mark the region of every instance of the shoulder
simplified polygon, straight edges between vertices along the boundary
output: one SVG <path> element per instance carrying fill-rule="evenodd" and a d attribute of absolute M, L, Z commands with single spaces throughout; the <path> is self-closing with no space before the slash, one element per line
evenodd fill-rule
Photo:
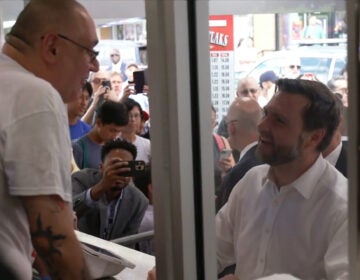
<path fill-rule="evenodd" d="M 270 166 L 266 164 L 260 164 L 262 165 L 255 166 L 251 168 L 245 173 L 243 177 L 239 179 L 238 183 L 236 184 L 234 188 L 235 192 L 237 192 L 240 190 L 245 190 L 250 188 L 250 189 L 254 190 L 262 187 L 263 184 L 267 178 Z"/>
<path fill-rule="evenodd" d="M 132 181 L 130 181 L 130 182 L 126 187 L 126 193 L 129 194 L 137 196 L 141 198 L 145 198 L 146 199 L 145 195 L 138 189 Z"/>
<path fill-rule="evenodd" d="M 54 87 L 47 81 L 36 76 L 32 73 L 28 71 L 14 61 L 9 58 L 6 62 L 0 60 L 1 66 L 4 67 L 1 75 L 0 79 L 2 82 L 2 84 L 9 84 L 9 88 L 12 88 L 9 91 L 13 98 L 15 97 L 18 102 L 24 102 L 27 98 L 28 102 L 26 103 L 22 103 L 23 107 L 32 109 L 32 106 L 36 106 L 38 107 L 43 106 L 44 109 L 53 109 L 55 112 L 59 110 L 58 105 L 61 104 L 65 108 L 60 95 Z"/>
<path fill-rule="evenodd" d="M 261 164 L 252 168 L 248 171 L 247 176 L 250 178 L 255 176 L 267 177 L 267 175 L 269 171 L 270 166 L 267 164 Z"/>
<path fill-rule="evenodd" d="M 150 146 L 150 140 L 141 136 L 136 135 L 135 143 L 141 144 L 146 146 Z"/>
<path fill-rule="evenodd" d="M 72 141 L 72 145 L 73 151 L 82 150 L 82 145 L 83 145 L 85 140 L 84 139 L 85 136 L 78 138 Z"/>
<path fill-rule="evenodd" d="M 85 122 L 80 119 L 79 118 L 78 124 L 84 128 L 88 130 L 89 130 L 93 127 L 92 126 Z"/>
<path fill-rule="evenodd" d="M 73 180 L 82 181 L 80 182 L 87 183 L 85 182 L 91 183 L 95 181 L 97 182 L 98 181 L 101 179 L 101 174 L 99 170 L 91 168 L 85 168 L 83 169 L 73 173 L 71 176 Z"/>
<path fill-rule="evenodd" d="M 327 165 L 323 175 L 322 175 L 321 179 L 321 183 L 325 189 L 328 194 L 329 195 L 338 200 L 347 203 L 348 197 L 348 182 L 347 178 L 342 175 L 334 166 L 327 162 Z"/>
<path fill-rule="evenodd" d="M 137 201 L 138 203 L 146 205 L 148 204 L 148 200 L 144 194 L 143 194 L 131 181 L 127 187 L 126 186 L 125 192 L 125 196 L 130 197 L 134 200 L 132 201 Z"/>
<path fill-rule="evenodd" d="M 73 148 L 75 147 L 78 148 L 83 148 L 85 146 L 101 146 L 97 144 L 92 142 L 89 138 L 88 135 L 85 135 L 77 139 L 72 142 Z"/>

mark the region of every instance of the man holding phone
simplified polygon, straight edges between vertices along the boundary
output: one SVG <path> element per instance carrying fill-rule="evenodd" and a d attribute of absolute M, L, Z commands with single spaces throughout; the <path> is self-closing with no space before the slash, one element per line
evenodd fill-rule
<path fill-rule="evenodd" d="M 132 79 L 131 81 L 129 77 L 128 83 L 126 87 L 124 87 L 123 95 L 121 99 L 121 101 L 125 101 L 128 97 L 134 100 L 139 103 L 142 109 L 148 113 L 149 113 L 149 102 L 148 98 L 149 90 L 147 78 L 147 74 L 148 70 L 147 69 L 143 70 L 141 70 L 135 65 L 137 64 L 131 64 L 131 68 L 132 70 L 131 75 Z M 136 66 L 137 68 L 134 67 Z"/>
<path fill-rule="evenodd" d="M 148 201 L 141 191 L 136 188 L 131 178 L 135 175 L 132 171 L 141 172 L 143 166 L 141 162 L 136 162 L 132 164 L 136 157 L 137 152 L 136 147 L 132 144 L 122 140 L 116 139 L 105 144 L 102 149 L 101 154 L 101 162 L 100 169 L 84 169 L 77 172 L 72 175 L 73 198 L 74 211 L 76 211 L 78 218 L 78 227 L 80 231 L 108 240 L 110 240 L 137 233 L 139 227 L 148 205 Z M 133 165 L 134 168 L 129 167 Z"/>

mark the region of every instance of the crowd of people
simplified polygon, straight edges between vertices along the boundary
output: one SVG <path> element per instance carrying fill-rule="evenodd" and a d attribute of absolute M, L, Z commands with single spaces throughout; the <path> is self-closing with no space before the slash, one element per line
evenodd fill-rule
<path fill-rule="evenodd" d="M 111 240 L 153 229 L 150 127 L 149 88 L 146 84 L 140 93 L 135 93 L 132 74 L 140 69 L 134 63 L 127 65 L 122 61 L 120 51 L 115 49 L 110 53 L 111 64 L 105 71 L 100 69 L 94 48 L 98 41 L 93 19 L 81 4 L 73 0 L 36 0 L 28 3 L 7 35 L 0 57 L 0 67 L 4 70 L 0 76 L 2 108 L 0 112 L 2 175 L 0 181 L 0 214 L 4 225 L 0 229 L 0 255 L 1 273 L 10 279 L 31 279 L 33 266 L 43 278 L 50 276 L 54 279 L 90 279 L 81 247 L 74 232 L 74 228 L 106 240 Z M 348 279 L 347 235 L 348 219 L 347 207 L 346 120 L 347 95 L 346 74 L 324 85 L 312 75 L 301 74 L 301 60 L 293 58 L 279 78 L 274 71 L 263 72 L 258 82 L 249 76 L 239 81 L 235 98 L 220 124 L 216 126 L 216 110 L 212 108 L 216 216 L 215 220 L 218 272 L 222 279 L 332 279 Z M 132 175 L 129 162 L 142 161 L 146 167 L 140 177 Z M 153 242 L 133 244 L 136 249 L 154 255 Z M 156 279 L 156 269 L 149 272 L 149 279 Z"/>

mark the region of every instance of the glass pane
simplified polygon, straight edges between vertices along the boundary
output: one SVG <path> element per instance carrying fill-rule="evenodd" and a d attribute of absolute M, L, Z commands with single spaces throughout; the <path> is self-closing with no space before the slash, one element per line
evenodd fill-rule
<path fill-rule="evenodd" d="M 240 186 L 245 187 L 238 181 L 247 176 L 245 170 L 249 170 L 253 165 L 249 166 L 249 156 L 253 160 L 257 157 L 249 152 L 251 145 L 258 140 L 257 136 L 247 140 L 248 133 L 242 124 L 233 125 L 242 122 L 241 117 L 235 118 L 235 112 L 240 116 L 239 104 L 236 111 L 235 98 L 242 95 L 240 82 L 250 77 L 255 80 L 251 87 L 257 88 L 260 97 L 250 96 L 250 86 L 248 81 L 246 96 L 257 100 L 262 108 L 271 100 L 268 96 L 267 82 L 273 82 L 268 77 L 288 78 L 316 79 L 329 86 L 333 93 L 340 93 L 346 113 L 348 108 L 347 96 L 347 21 L 344 0 L 329 10 L 325 5 L 312 5 L 316 1 L 309 1 L 307 7 L 295 5 L 292 1 L 283 2 L 271 1 L 264 3 L 255 1 L 244 8 L 246 0 L 231 4 L 231 7 L 221 9 L 222 1 L 211 1 L 209 18 L 210 58 L 212 101 L 216 111 L 218 127 L 214 127 L 214 132 L 226 137 L 233 151 L 240 152 L 240 162 L 235 158 L 232 169 L 227 170 L 228 166 L 221 159 L 221 147 L 214 144 L 214 150 L 219 150 L 218 154 L 214 153 L 214 175 L 216 183 L 219 168 L 223 172 L 220 187 L 217 186 L 217 199 L 221 200 L 220 205 L 224 205 L 234 187 L 237 191 L 231 202 L 218 212 L 220 216 L 227 215 L 230 207 L 233 211 L 228 217 L 231 224 L 221 224 L 230 228 L 231 233 L 236 232 L 237 236 L 233 236 L 237 241 L 226 243 L 234 250 L 228 260 L 234 257 L 233 262 L 243 267 L 251 257 L 247 250 L 247 242 L 245 236 L 252 230 L 256 231 L 251 216 L 245 208 L 251 208 L 251 204 L 239 199 L 246 191 L 240 192 Z M 249 271 L 237 270 L 239 278 L 254 278 L 265 275 L 259 271 L 269 273 L 271 268 L 265 264 L 272 261 L 266 259 L 266 255 L 272 253 L 260 244 L 270 246 L 264 234 L 259 236 L 258 244 L 253 243 L 249 247 L 257 249 L 258 255 L 254 257 Z M 337 139 L 337 147 L 347 145 L 348 132 L 342 130 L 343 142 Z M 266 212 L 263 217 L 261 225 L 270 223 L 266 215 L 271 215 Z M 225 236 L 228 232 L 223 228 L 216 230 Z M 247 162 L 241 160 L 244 156 L 241 151 L 248 155 Z M 340 90 L 340 81 L 346 88 L 342 93 Z M 259 225 L 257 231 L 268 231 Z M 289 68 L 298 70 L 290 75 Z M 223 57 L 229 57 L 228 61 L 224 64 Z M 348 170 L 338 168 L 341 173 Z M 245 108 L 240 112 L 245 116 Z M 236 87 L 227 87 L 228 83 Z M 345 113 L 342 117 L 346 120 L 347 117 Z M 264 258 L 258 256 L 263 252 Z M 337 87 L 331 87 L 334 82 Z M 252 214 L 256 215 L 256 208 Z M 274 72 L 271 76 L 268 71 Z M 238 82 L 240 86 L 237 91 Z"/>
<path fill-rule="evenodd" d="M 208 94 L 216 113 L 213 123 L 214 131 L 228 138 L 226 121 L 224 122 L 229 106 L 235 98 L 237 86 L 240 79 L 251 75 L 259 84 L 261 74 L 272 69 L 278 77 L 285 75 L 284 67 L 289 58 L 293 55 L 299 56 L 301 65 L 299 74 L 311 74 L 326 84 L 332 79 L 344 75 L 348 61 L 347 50 L 348 27 L 346 20 L 345 1 L 295 1 L 291 0 L 283 1 L 242 1 L 210 0 L 209 4 L 210 10 L 208 18 L 200 18 L 209 22 L 210 29 L 213 33 L 209 33 L 211 94 Z M 129 8 L 127 1 L 82 1 L 94 14 L 100 38 L 105 41 L 99 44 L 100 54 L 99 59 L 102 70 L 111 63 L 110 52 L 114 47 L 119 48 L 126 64 L 135 62 L 142 68 L 146 68 L 148 64 L 147 35 L 146 25 L 154 22 L 146 22 L 146 17 L 138 6 L 144 7 L 144 1 L 138 1 Z M 1 37 L 9 30 L 13 16 L 19 12 L 24 1 L 0 1 L 0 12 L 2 10 L 4 32 L 1 32 Z M 218 163 L 222 152 L 216 152 L 216 143 L 210 134 L 205 136 L 212 144 L 214 161 L 210 164 L 214 172 L 213 177 L 218 188 L 224 178 Z M 169 96 L 154 101 L 159 103 L 167 101 L 166 105 L 175 115 L 178 104 L 174 100 L 184 100 L 179 92 L 169 92 Z M 186 42 L 175 47 L 174 42 L 169 42 L 165 49 L 160 50 L 165 54 L 186 47 Z M 233 149 L 234 161 L 232 165 L 236 164 L 239 154 L 229 140 L 229 144 Z M 177 172 L 184 173 L 187 169 L 182 167 L 175 171 L 171 170 L 171 176 L 178 178 Z M 177 215 L 188 213 L 179 202 Z M 176 196 L 181 192 L 171 185 L 170 195 Z M 214 240 L 204 240 L 204 246 L 214 246 Z M 169 154 L 173 152 L 166 145 L 161 152 Z M 223 26 L 230 34 L 228 38 L 220 31 Z M 185 143 L 186 135 L 181 135 L 176 141 Z M 162 231 L 172 231 L 171 225 L 164 225 Z M 183 17 L 183 25 L 188 24 L 187 17 Z M 166 212 L 171 214 L 174 210 L 169 206 Z M 165 129 L 156 133 L 172 133 Z M 177 60 L 170 68 L 176 69 Z M 192 205 L 194 201 L 187 201 L 187 205 Z M 182 81 L 181 72 L 177 80 Z M 181 262 L 173 265 L 181 267 Z M 173 239 L 173 243 L 182 241 Z M 193 25 L 188 29 L 196 29 Z M 226 45 L 228 49 L 221 49 Z M 225 151 L 223 157 L 228 156 Z M 105 43 L 106 39 L 112 42 Z"/>

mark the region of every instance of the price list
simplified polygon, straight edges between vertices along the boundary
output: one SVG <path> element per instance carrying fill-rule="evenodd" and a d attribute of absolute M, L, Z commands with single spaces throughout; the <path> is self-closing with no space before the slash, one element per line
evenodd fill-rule
<path fill-rule="evenodd" d="M 217 121 L 219 122 L 227 113 L 228 108 L 235 97 L 234 80 L 234 51 L 211 51 L 210 54 L 211 80 L 211 96 L 212 102 L 217 112 Z"/>

